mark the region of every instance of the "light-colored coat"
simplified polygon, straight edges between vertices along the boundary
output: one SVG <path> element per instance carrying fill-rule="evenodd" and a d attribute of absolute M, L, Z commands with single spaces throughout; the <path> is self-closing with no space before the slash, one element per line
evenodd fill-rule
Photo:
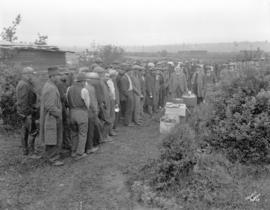
<path fill-rule="evenodd" d="M 182 93 L 183 94 L 188 91 L 187 82 L 186 76 L 183 71 L 179 71 L 181 72 L 173 72 L 171 76 L 170 87 L 171 96 L 174 98 L 177 97 L 182 97 Z"/>
<path fill-rule="evenodd" d="M 56 86 L 52 81 L 48 80 L 45 84 L 42 90 L 41 98 L 40 119 L 40 136 L 41 142 L 42 142 L 46 145 L 61 145 L 62 141 L 62 107 L 61 103 L 60 94 L 57 87 Z"/>

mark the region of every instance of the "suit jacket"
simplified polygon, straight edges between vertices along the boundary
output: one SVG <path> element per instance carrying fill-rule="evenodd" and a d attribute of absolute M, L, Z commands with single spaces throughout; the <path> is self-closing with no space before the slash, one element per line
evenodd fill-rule
<path fill-rule="evenodd" d="M 147 72 L 145 78 L 146 95 L 146 102 L 145 100 L 146 105 L 152 105 L 153 101 L 153 99 L 155 91 L 155 79 L 154 75 L 151 74 L 153 73 Z M 151 95 L 152 97 L 152 98 L 150 97 Z"/>
<path fill-rule="evenodd" d="M 60 146 L 62 142 L 62 107 L 60 95 L 58 89 L 54 83 L 49 80 L 45 84 L 42 90 L 41 98 L 40 119 L 40 135 L 41 141 L 45 143 L 45 145 L 58 145 Z"/>
<path fill-rule="evenodd" d="M 119 105 L 120 103 L 120 96 L 119 89 L 116 78 L 113 78 L 112 80 L 114 84 L 115 90 L 115 94 L 116 100 L 115 98 L 115 103 Z"/>
<path fill-rule="evenodd" d="M 174 98 L 175 97 L 180 97 L 182 96 L 177 93 L 180 92 L 182 94 L 186 92 L 188 88 L 187 87 L 187 81 L 186 76 L 183 71 L 182 71 L 178 73 L 174 72 L 172 75 L 170 85 L 170 90 Z"/>
<path fill-rule="evenodd" d="M 92 112 L 97 115 L 98 115 L 99 110 L 98 106 L 98 102 L 97 100 L 94 86 L 90 85 L 92 84 L 86 83 L 85 88 L 88 90 L 90 99 L 90 108 L 89 110 L 91 115 L 92 113 Z"/>
<path fill-rule="evenodd" d="M 25 115 L 25 116 L 29 115 L 33 112 L 35 104 L 36 104 L 37 100 L 37 96 L 34 90 L 34 89 L 33 85 L 29 82 L 24 80 L 20 80 L 16 88 L 16 101 L 17 99 L 16 106 L 18 114 Z"/>
<path fill-rule="evenodd" d="M 196 71 L 193 75 L 192 80 L 191 80 L 193 92 L 198 96 L 196 97 L 205 97 L 206 91 L 206 79 L 205 75 L 203 71 Z"/>
<path fill-rule="evenodd" d="M 119 86 L 120 100 L 122 101 L 126 101 L 129 93 L 129 85 L 130 87 L 129 81 L 126 75 L 123 75 L 120 80 L 120 88 Z"/>

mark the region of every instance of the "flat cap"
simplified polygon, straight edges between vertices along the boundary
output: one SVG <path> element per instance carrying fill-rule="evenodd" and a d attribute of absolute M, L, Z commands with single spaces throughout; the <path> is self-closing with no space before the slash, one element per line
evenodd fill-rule
<path fill-rule="evenodd" d="M 105 71 L 105 69 L 99 66 L 96 66 L 93 70 L 93 72 L 100 73 L 104 73 Z"/>
<path fill-rule="evenodd" d="M 49 67 L 48 70 L 48 75 L 51 76 L 60 75 L 60 72 L 58 67 L 54 66 L 55 67 Z"/>
<path fill-rule="evenodd" d="M 141 66 L 137 65 L 133 65 L 132 68 L 132 70 L 142 70 L 145 69 Z"/>
<path fill-rule="evenodd" d="M 89 67 L 85 66 L 84 67 L 80 67 L 79 69 L 79 73 L 84 72 L 88 72 L 89 71 Z"/>
<path fill-rule="evenodd" d="M 98 74 L 99 73 L 93 72 L 90 72 L 86 73 L 86 79 L 96 79 L 100 78 Z"/>
<path fill-rule="evenodd" d="M 76 76 L 76 81 L 78 82 L 85 81 L 87 79 L 85 73 L 82 72 L 80 73 Z"/>
<path fill-rule="evenodd" d="M 23 67 L 22 74 L 35 74 L 36 73 L 32 67 L 25 67 L 24 69 Z"/>

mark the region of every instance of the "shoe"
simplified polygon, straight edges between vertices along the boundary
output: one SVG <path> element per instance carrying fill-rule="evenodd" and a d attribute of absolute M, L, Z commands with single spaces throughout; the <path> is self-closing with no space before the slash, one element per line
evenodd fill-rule
<path fill-rule="evenodd" d="M 77 161 L 86 157 L 87 157 L 87 154 L 85 153 L 81 154 L 83 155 L 78 155 L 77 153 L 77 156 L 73 159 Z"/>
<path fill-rule="evenodd" d="M 138 122 L 136 122 L 135 125 L 138 126 L 142 126 L 142 123 Z"/>
<path fill-rule="evenodd" d="M 71 155 L 72 158 L 76 157 L 77 154 L 74 152 L 72 152 Z"/>
<path fill-rule="evenodd" d="M 49 159 L 51 160 L 48 161 L 53 162 L 54 162 L 58 160 L 59 158 L 60 160 L 60 155 L 57 155 L 55 156 Z"/>
<path fill-rule="evenodd" d="M 109 135 L 112 136 L 116 136 L 117 134 L 113 131 L 111 131 Z"/>
<path fill-rule="evenodd" d="M 64 162 L 60 161 L 54 161 L 53 163 L 52 161 L 52 166 L 63 166 L 64 164 Z"/>
<path fill-rule="evenodd" d="M 31 159 L 41 159 L 42 156 L 35 154 L 33 154 L 28 157 Z"/>
<path fill-rule="evenodd" d="M 99 147 L 94 147 L 91 149 L 87 150 L 86 154 L 87 153 L 88 154 L 92 154 L 98 151 L 99 149 Z"/>
<path fill-rule="evenodd" d="M 113 140 L 109 135 L 108 137 L 101 141 L 99 142 L 102 143 L 112 142 Z"/>
<path fill-rule="evenodd" d="M 134 127 L 136 125 L 134 124 L 129 124 L 125 126 L 129 127 Z"/>
<path fill-rule="evenodd" d="M 29 151 L 25 149 L 23 151 L 23 155 L 25 156 L 29 155 Z"/>

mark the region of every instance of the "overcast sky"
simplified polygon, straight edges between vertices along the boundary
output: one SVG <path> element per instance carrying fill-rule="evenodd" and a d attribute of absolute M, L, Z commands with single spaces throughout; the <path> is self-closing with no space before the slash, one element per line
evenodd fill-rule
<path fill-rule="evenodd" d="M 12 21 L 18 13 L 22 15 L 22 21 L 18 29 L 18 33 L 19 41 L 31 42 L 35 40 L 38 32 L 49 36 L 49 44 L 72 46 L 89 46 L 94 40 L 98 43 L 103 44 L 130 45 L 143 45 L 187 43 L 221 42 L 244 41 L 259 41 L 270 40 L 270 0 L 1 0 L 0 13 L 0 28 L 10 25 Z"/>

